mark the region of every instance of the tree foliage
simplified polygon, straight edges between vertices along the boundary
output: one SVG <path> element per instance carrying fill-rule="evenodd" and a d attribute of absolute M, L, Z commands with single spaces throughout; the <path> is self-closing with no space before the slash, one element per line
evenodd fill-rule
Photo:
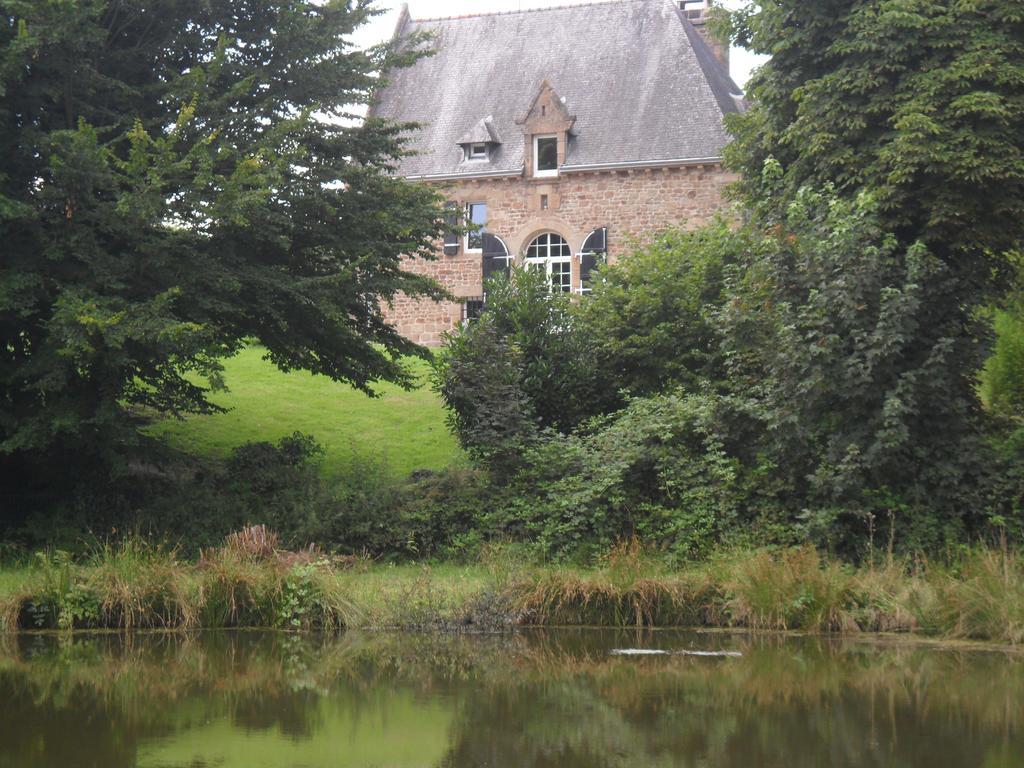
<path fill-rule="evenodd" d="M 371 120 L 355 128 L 349 110 L 370 100 L 380 71 L 405 62 L 384 49 L 364 53 L 353 48 L 348 36 L 374 13 L 368 1 L 282 2 L 103 0 L 8 0 L 0 3 L 0 412 L 0 454 L 23 456 L 61 449 L 67 455 L 123 448 L 133 433 L 127 415 L 139 406 L 171 414 L 215 411 L 206 394 L 221 382 L 219 359 L 256 337 L 279 368 L 303 368 L 370 390 L 375 379 L 410 381 L 397 357 L 414 351 L 383 319 L 379 305 L 399 292 L 438 295 L 438 287 L 401 269 L 400 254 L 429 255 L 444 223 L 435 194 L 397 179 L 388 170 L 403 151 L 401 127 Z"/>
<path fill-rule="evenodd" d="M 776 0 L 752 3 L 732 17 L 734 38 L 754 51 L 771 55 L 748 85 L 753 108 L 728 123 L 737 138 L 727 151 L 729 164 L 744 175 L 739 187 L 746 201 L 768 219 L 782 219 L 802 188 L 830 188 L 847 201 L 865 192 L 873 198 L 879 231 L 891 234 L 899 263 L 881 287 L 895 296 L 912 295 L 917 304 L 910 327 L 892 329 L 897 356 L 890 358 L 902 390 L 917 389 L 918 395 L 893 399 L 893 421 L 905 426 L 908 414 L 916 409 L 919 427 L 907 444 L 920 447 L 919 462 L 944 440 L 947 453 L 971 453 L 957 442 L 985 430 L 976 393 L 978 372 L 986 358 L 992 337 L 984 309 L 1001 299 L 1014 283 L 1009 256 L 1024 240 L 1024 9 L 1017 0 L 834 0 L 815 3 Z M 816 277 L 792 271 L 793 293 L 810 298 Z M 838 379 L 831 384 L 839 392 L 845 384 Z M 873 397 L 865 379 L 865 396 Z M 836 286 L 845 276 L 836 272 Z"/>
<path fill-rule="evenodd" d="M 732 386 L 760 402 L 767 417 L 761 448 L 790 497 L 807 512 L 824 511 L 826 523 L 819 527 L 841 537 L 853 531 L 864 532 L 873 515 L 903 515 L 900 524 L 911 528 L 929 518 L 941 526 L 980 511 L 982 445 L 977 431 L 982 421 L 975 392 L 961 359 L 976 354 L 977 337 L 962 326 L 950 323 L 949 315 L 933 301 L 927 289 L 948 274 L 948 267 L 921 242 L 905 247 L 894 234 L 884 230 L 874 201 L 867 194 L 850 201 L 805 189 L 795 195 L 783 219 L 767 229 L 747 254 L 745 267 L 719 317 Z M 837 515 L 851 518 L 837 524 L 829 518 Z"/>
<path fill-rule="evenodd" d="M 684 556 L 703 555 L 728 536 L 739 532 L 737 526 L 748 511 L 750 473 L 726 445 L 736 408 L 745 404 L 714 396 L 671 393 L 635 399 L 614 415 L 591 423 L 587 429 L 569 436 L 554 435 L 529 447 L 520 470 L 483 519 L 488 527 L 504 536 L 528 537 L 547 555 L 574 556 L 587 551 L 602 552 L 617 541 L 635 536 Z"/>
<path fill-rule="evenodd" d="M 987 360 L 981 375 L 981 393 L 983 401 L 990 412 L 1018 427 L 1024 422 L 1024 265 L 1017 256 L 1018 276 L 1017 287 L 993 313 L 993 323 L 996 339 L 992 356 Z"/>
<path fill-rule="evenodd" d="M 889 525 L 903 546 L 933 548 L 983 529 L 999 464 L 979 429 L 985 424 L 974 388 L 965 388 L 957 356 L 973 354 L 976 338 L 954 325 L 926 292 L 949 268 L 921 242 L 906 246 L 883 228 L 883 218 L 869 193 L 850 199 L 804 188 L 781 214 L 757 212 L 744 224 L 713 224 L 696 233 L 670 233 L 604 271 L 591 297 L 573 303 L 547 294 L 547 286 L 527 275 L 503 285 L 481 320 L 453 337 L 444 357 L 443 393 L 455 428 L 473 455 L 494 468 L 497 455 L 507 489 L 481 521 L 488 531 L 535 540 L 547 553 L 563 555 L 637 534 L 683 554 L 696 554 L 757 525 L 762 542 L 807 539 L 853 554 L 862 553 L 873 532 Z M 575 352 L 594 364 L 567 366 L 537 389 L 523 386 L 524 344 L 510 329 L 526 327 L 556 362 Z M 539 405 L 553 414 L 561 401 L 572 418 L 558 423 L 537 418 Z M 622 391 L 609 400 L 600 386 L 615 382 Z"/>
<path fill-rule="evenodd" d="M 754 51 L 771 57 L 753 76 L 747 88 L 753 107 L 729 123 L 738 138 L 729 149 L 730 164 L 744 173 L 746 199 L 758 206 L 783 206 L 802 186 L 832 184 L 843 194 L 870 189 L 878 201 L 884 230 L 895 233 L 905 245 L 921 240 L 963 281 L 959 302 L 971 303 L 979 291 L 1000 291 L 1002 274 L 992 260 L 1018 246 L 1024 235 L 1024 77 L 1024 10 L 1018 0 L 828 0 L 811 3 L 795 0 L 753 2 L 732 17 L 734 39 Z M 781 188 L 761 172 L 770 157 L 783 169 Z"/>

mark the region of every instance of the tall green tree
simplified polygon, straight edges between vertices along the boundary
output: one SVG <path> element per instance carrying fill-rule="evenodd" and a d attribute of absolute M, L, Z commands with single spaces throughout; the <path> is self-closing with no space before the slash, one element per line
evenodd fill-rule
<path fill-rule="evenodd" d="M 829 214 L 806 204 L 806 188 L 825 189 L 850 204 L 864 195 L 871 201 L 870 226 L 832 227 L 812 249 L 768 255 L 761 267 L 773 277 L 765 301 L 777 308 L 780 332 L 767 369 L 773 418 L 789 448 L 781 455 L 805 476 L 800 481 L 846 510 L 869 505 L 855 501 L 857 486 L 886 507 L 939 517 L 983 503 L 969 493 L 985 485 L 982 435 L 988 430 L 977 393 L 977 377 L 992 340 L 986 307 L 1014 285 L 1009 255 L 1024 243 L 1024 6 L 1017 0 L 759 0 L 731 17 L 734 40 L 770 58 L 749 83 L 752 108 L 729 123 L 737 138 L 728 151 L 728 163 L 744 175 L 738 189 L 764 226 L 777 225 L 783 233 L 797 219 L 829 221 Z"/>
<path fill-rule="evenodd" d="M 752 109 L 730 121 L 737 138 L 729 150 L 729 162 L 744 173 L 742 188 L 751 203 L 784 205 L 801 186 L 831 183 L 842 193 L 870 189 L 883 215 L 883 226 L 908 243 L 920 240 L 944 260 L 970 291 L 1002 290 L 999 256 L 1019 247 L 1024 237 L 1024 6 L 1017 0 L 756 0 L 732 16 L 734 40 L 769 59 L 753 76 L 748 86 Z M 782 179 L 765 178 L 761 171 L 769 157 L 781 165 Z M 975 294 L 962 294 L 960 301 L 970 301 Z"/>
<path fill-rule="evenodd" d="M 922 300 L 930 306 L 930 320 L 919 328 L 917 352 L 908 349 L 907 368 L 918 368 L 944 347 L 950 400 L 928 405 L 946 412 L 974 399 L 975 379 L 988 347 L 988 329 L 977 310 L 1005 294 L 1015 278 L 1006 256 L 1024 242 L 1024 7 L 1018 0 L 827 0 L 811 3 L 794 0 L 765 0 L 751 3 L 732 17 L 735 40 L 770 57 L 748 86 L 753 108 L 729 122 L 737 138 L 728 151 L 729 164 L 744 174 L 740 188 L 749 204 L 780 216 L 802 187 L 828 185 L 849 198 L 867 190 L 875 201 L 882 229 L 894 233 L 903 249 L 921 242 L 941 263 L 922 284 Z"/>
<path fill-rule="evenodd" d="M 380 73 L 407 60 L 384 47 L 366 52 L 353 48 L 350 34 L 375 13 L 370 0 L 1 0 L 0 5 L 0 457 L 122 454 L 135 433 L 128 415 L 139 406 L 174 415 L 217 410 L 206 396 L 220 380 L 220 359 L 256 338 L 281 369 L 306 369 L 371 391 L 374 380 L 410 381 L 399 357 L 417 350 L 385 323 L 380 304 L 398 293 L 438 296 L 436 284 L 402 270 L 401 254 L 429 257 L 444 224 L 437 196 L 388 173 L 403 151 L 402 126 L 353 119 L 357 106 L 371 101 Z"/>

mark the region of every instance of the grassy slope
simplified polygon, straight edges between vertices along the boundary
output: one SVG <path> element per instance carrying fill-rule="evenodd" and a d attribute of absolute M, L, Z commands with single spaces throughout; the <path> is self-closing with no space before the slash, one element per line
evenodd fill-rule
<path fill-rule="evenodd" d="M 352 387 L 304 372 L 283 373 L 262 358 L 263 349 L 253 347 L 226 362 L 225 378 L 230 391 L 215 394 L 213 401 L 232 410 L 225 414 L 189 417 L 182 421 L 167 420 L 153 427 L 151 433 L 166 436 L 175 446 L 198 454 L 225 456 L 234 448 L 248 441 L 275 441 L 296 431 L 312 434 L 326 449 L 325 472 L 330 477 L 355 456 L 383 459 L 393 474 L 404 475 L 416 469 L 440 469 L 461 459 L 461 452 L 445 425 L 443 408 L 437 395 L 426 386 L 427 364 L 418 360 L 411 362 L 424 386 L 409 393 L 391 385 L 380 385 L 381 398 L 370 398 Z"/>

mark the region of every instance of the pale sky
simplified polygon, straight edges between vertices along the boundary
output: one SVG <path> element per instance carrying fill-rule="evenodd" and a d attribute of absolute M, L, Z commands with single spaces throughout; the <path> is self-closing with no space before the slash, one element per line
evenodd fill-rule
<path fill-rule="evenodd" d="M 594 0 L 408 0 L 412 18 L 430 18 L 503 11 L 509 11 L 565 5 L 585 4 Z M 391 38 L 403 0 L 377 0 L 377 5 L 387 11 L 357 32 L 355 42 L 361 46 L 368 46 Z M 730 55 L 732 77 L 743 88 L 751 71 L 760 59 L 741 49 L 734 48 Z M 725 7 L 736 7 L 743 0 L 724 0 Z"/>

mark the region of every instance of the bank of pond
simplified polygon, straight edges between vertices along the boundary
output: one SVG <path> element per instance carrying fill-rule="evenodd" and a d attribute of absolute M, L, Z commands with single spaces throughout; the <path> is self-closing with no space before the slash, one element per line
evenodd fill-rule
<path fill-rule="evenodd" d="M 635 542 L 626 542 L 589 568 L 534 563 L 509 546 L 486 547 L 473 564 L 381 564 L 365 558 L 328 556 L 316 550 L 283 551 L 264 529 L 246 529 L 193 562 L 182 561 L 171 551 L 130 539 L 78 560 L 63 552 L 40 553 L 20 570 L 0 572 L 0 629 L 8 633 L 24 630 L 271 628 L 291 630 L 333 630 L 367 628 L 489 631 L 526 626 L 702 627 L 837 633 L 886 632 L 1014 645 L 1024 642 L 1024 556 L 1010 549 L 978 548 L 945 563 L 884 557 L 855 567 L 825 558 L 812 548 L 729 552 L 700 563 L 672 565 L 652 555 Z"/>

